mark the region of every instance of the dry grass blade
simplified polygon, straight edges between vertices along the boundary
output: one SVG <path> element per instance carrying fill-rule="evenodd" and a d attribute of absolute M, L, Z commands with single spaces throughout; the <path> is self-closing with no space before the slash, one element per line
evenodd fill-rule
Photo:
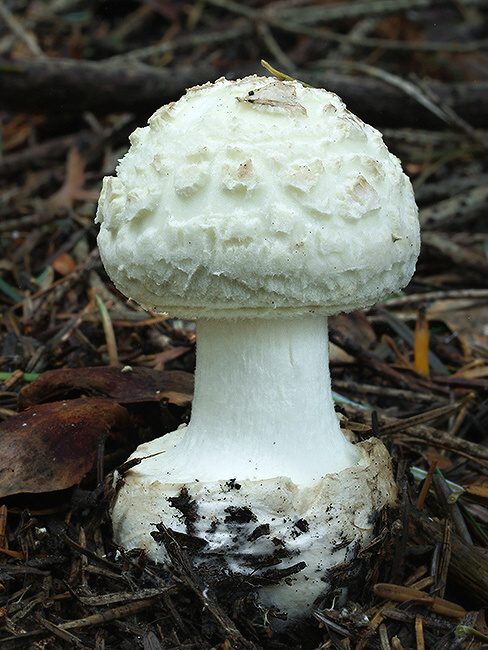
<path fill-rule="evenodd" d="M 186 550 L 179 545 L 172 533 L 163 524 L 158 524 L 157 528 L 160 535 L 173 564 L 178 572 L 183 583 L 193 591 L 201 601 L 203 606 L 207 609 L 216 622 L 222 629 L 226 637 L 228 637 L 234 648 L 240 648 L 248 650 L 257 650 L 255 644 L 245 639 L 236 627 L 234 623 L 225 612 L 216 599 L 212 589 L 207 585 L 204 584 L 196 569 L 192 564 L 191 559 Z"/>
<path fill-rule="evenodd" d="M 379 597 L 394 601 L 401 602 L 413 601 L 424 604 L 431 608 L 436 613 L 455 618 L 463 618 L 467 612 L 463 607 L 449 601 L 427 594 L 421 590 L 403 586 L 383 583 L 376 583 L 373 588 L 374 593 Z"/>
<path fill-rule="evenodd" d="M 423 482 L 422 488 L 417 501 L 416 506 L 419 511 L 422 507 L 430 487 L 433 475 L 437 466 L 437 460 L 433 460 L 430 465 L 427 475 Z"/>
<path fill-rule="evenodd" d="M 92 626 L 99 626 L 105 623 L 125 618 L 143 610 L 154 606 L 156 599 L 146 598 L 124 605 L 82 618 L 64 623 L 58 626 L 60 630 L 72 630 Z"/>
<path fill-rule="evenodd" d="M 101 315 L 104 332 L 106 337 L 109 360 L 109 365 L 114 366 L 119 366 L 119 360 L 116 339 L 112 322 L 108 311 L 105 304 L 99 296 L 95 294 L 95 301 L 98 309 Z"/>
<path fill-rule="evenodd" d="M 414 363 L 417 370 L 422 376 L 428 376 L 430 371 L 428 352 L 429 352 L 429 339 L 430 339 L 428 323 L 425 314 L 425 309 L 419 309 L 415 330 L 414 357 Z"/>
<path fill-rule="evenodd" d="M 380 433 L 383 435 L 388 435 L 405 431 L 412 427 L 429 423 L 445 420 L 455 414 L 468 403 L 473 399 L 473 395 L 468 395 L 462 400 L 455 404 L 451 404 L 427 411 L 423 413 L 409 417 L 387 425 L 380 425 Z"/>

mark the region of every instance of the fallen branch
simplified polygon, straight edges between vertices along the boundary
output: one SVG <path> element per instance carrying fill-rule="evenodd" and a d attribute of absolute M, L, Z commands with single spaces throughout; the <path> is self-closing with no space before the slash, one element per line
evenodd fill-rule
<path fill-rule="evenodd" d="M 149 113 L 160 106 L 181 96 L 187 88 L 214 79 L 219 75 L 212 66 L 206 65 L 173 69 L 157 68 L 148 65 L 75 60 L 58 58 L 43 60 L 29 60 L 10 62 L 0 61 L 0 107 L 10 111 L 57 114 L 81 113 L 90 110 L 99 114 L 124 112 Z"/>
<path fill-rule="evenodd" d="M 158 68 L 147 65 L 99 61 L 81 61 L 57 58 L 53 59 L 13 61 L 0 60 L 0 108 L 11 111 L 54 114 L 92 111 L 98 114 L 125 112 L 147 115 L 162 105 L 180 97 L 188 87 L 211 81 L 225 74 L 231 78 L 240 77 L 253 72 L 263 74 L 261 66 L 233 68 L 229 73 L 207 64 L 189 67 Z M 346 75 L 333 72 L 313 73 L 298 70 L 297 77 L 312 85 L 326 88 L 342 97 L 350 109 L 366 121 L 382 126 L 395 125 L 412 126 L 439 127 L 443 122 L 399 88 L 395 88 L 381 79 Z M 427 88 L 435 94 L 441 104 L 448 106 L 474 127 L 485 127 L 488 82 L 449 84 L 430 80 Z"/>
<path fill-rule="evenodd" d="M 204 583 L 194 566 L 188 552 L 180 546 L 173 532 L 168 529 L 162 523 L 156 525 L 158 539 L 163 543 L 181 582 L 189 588 L 196 596 L 221 629 L 226 639 L 225 645 L 238 649 L 247 650 L 257 650 L 254 643 L 245 639 L 216 599 L 212 589 Z"/>
<path fill-rule="evenodd" d="M 463 593 L 471 594 L 485 604 L 488 591 L 488 550 L 480 547 L 463 542 L 457 535 L 452 534 L 452 550 L 449 565 L 449 573 L 452 578 L 461 588 Z M 411 523 L 425 543 L 442 543 L 443 535 L 443 526 L 434 520 L 426 517 L 417 511 L 411 510 Z"/>
<path fill-rule="evenodd" d="M 390 417 L 378 412 L 379 433 L 382 435 L 384 426 L 385 435 L 398 436 L 408 436 L 410 440 L 420 440 L 431 445 L 449 450 L 477 461 L 484 465 L 488 459 L 488 448 L 484 445 L 472 442 L 455 436 L 430 426 L 423 424 L 418 424 L 410 426 L 406 424 L 404 430 L 399 430 L 402 422 L 402 420 Z M 370 412 L 350 404 L 343 404 L 342 406 L 351 420 L 367 424 L 370 424 L 365 420 L 370 417 Z M 389 434 L 387 428 L 393 425 L 396 427 L 396 432 Z"/>

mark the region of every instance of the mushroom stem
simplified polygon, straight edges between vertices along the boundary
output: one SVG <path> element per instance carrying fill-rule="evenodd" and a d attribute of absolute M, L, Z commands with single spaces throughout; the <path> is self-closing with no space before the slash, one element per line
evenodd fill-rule
<path fill-rule="evenodd" d="M 240 480 L 286 476 L 299 485 L 307 485 L 329 473 L 338 472 L 356 463 L 361 454 L 343 435 L 334 409 L 329 370 L 327 320 L 324 316 L 308 316 L 287 319 L 199 320 L 197 326 L 197 364 L 195 376 L 195 390 L 191 421 L 176 445 L 167 449 L 161 464 L 180 480 L 213 481 L 225 477 Z"/>

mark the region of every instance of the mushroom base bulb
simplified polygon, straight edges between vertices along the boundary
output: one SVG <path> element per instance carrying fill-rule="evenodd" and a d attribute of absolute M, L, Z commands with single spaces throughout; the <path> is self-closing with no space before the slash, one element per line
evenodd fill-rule
<path fill-rule="evenodd" d="M 221 571 L 225 574 L 236 574 L 265 582 L 270 569 L 283 570 L 283 579 L 277 584 L 259 587 L 257 591 L 257 605 L 266 612 L 277 610 L 286 615 L 286 620 L 269 616 L 274 629 L 279 629 L 310 613 L 316 600 L 329 590 L 328 569 L 354 557 L 360 547 L 371 539 L 377 514 L 385 505 L 394 502 L 395 492 L 388 452 L 380 441 L 372 439 L 357 445 L 361 457 L 356 464 L 337 473 L 329 474 L 307 487 L 299 487 L 285 476 L 260 480 L 166 483 L 160 471 L 147 471 L 144 466 L 146 461 L 130 470 L 120 491 L 112 514 L 115 539 L 123 548 L 144 548 L 152 560 L 159 562 L 169 561 L 164 545 L 154 539 L 150 533 L 157 532 L 156 524 L 163 522 L 168 529 L 198 537 L 202 542 L 193 553 L 195 565 Z M 163 451 L 165 437 L 139 447 L 133 457 L 142 457 Z M 305 566 L 295 574 L 294 569 L 302 562 Z M 178 434 L 184 436 L 184 428 Z"/>

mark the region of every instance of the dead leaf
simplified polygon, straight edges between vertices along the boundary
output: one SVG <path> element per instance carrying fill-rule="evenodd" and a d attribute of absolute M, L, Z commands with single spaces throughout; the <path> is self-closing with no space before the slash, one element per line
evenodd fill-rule
<path fill-rule="evenodd" d="M 488 480 L 484 477 L 480 477 L 478 480 L 468 485 L 462 485 L 465 491 L 465 495 L 471 499 L 472 501 L 485 507 L 488 507 Z"/>
<path fill-rule="evenodd" d="M 249 91 L 246 96 L 237 100 L 254 105 L 281 109 L 291 113 L 298 113 L 306 115 L 306 109 L 298 101 L 296 95 L 296 91 L 293 85 L 284 83 L 280 81 L 276 81 L 258 89 Z"/>
<path fill-rule="evenodd" d="M 55 271 L 61 275 L 65 276 L 72 272 L 76 271 L 76 264 L 73 259 L 72 256 L 67 253 L 62 253 L 55 258 L 52 265 Z"/>
<path fill-rule="evenodd" d="M 17 114 L 8 123 L 3 126 L 2 131 L 2 135 L 3 143 L 2 147 L 4 152 L 8 152 L 18 148 L 27 142 L 29 137 L 32 135 L 32 124 L 27 115 L 23 114 Z"/>
<path fill-rule="evenodd" d="M 461 377 L 469 379 L 472 379 L 488 377 L 488 366 L 482 359 L 477 359 L 472 362 L 466 365 L 455 372 L 452 376 L 455 377 Z"/>
<path fill-rule="evenodd" d="M 124 404 L 157 401 L 164 399 L 179 406 L 186 406 L 191 402 L 193 391 L 193 375 L 182 371 L 161 371 L 143 368 L 123 369 L 115 367 L 91 367 L 85 368 L 52 370 L 44 373 L 32 383 L 23 387 L 19 396 L 18 405 L 20 409 L 37 404 L 69 397 L 78 397 L 82 395 L 103 396 Z"/>
<path fill-rule="evenodd" d="M 364 312 L 360 311 L 356 311 L 349 314 L 340 313 L 329 318 L 329 324 L 358 343 L 366 349 L 370 349 L 371 345 L 376 341 L 376 335 Z M 355 358 L 348 354 L 338 346 L 330 342 L 329 347 L 330 364 L 339 363 L 356 363 Z"/>
<path fill-rule="evenodd" d="M 178 358 L 190 350 L 191 348 L 187 346 L 175 346 L 156 355 L 151 365 L 159 370 L 164 369 L 164 364 L 177 358 Z"/>
<path fill-rule="evenodd" d="M 437 320 L 445 323 L 450 330 L 460 336 L 468 337 L 471 340 L 486 345 L 488 344 L 488 306 L 486 302 L 482 302 L 472 299 L 464 300 L 444 300 L 438 301 L 428 308 L 427 315 L 430 321 Z"/>
<path fill-rule="evenodd" d="M 430 334 L 428 321 L 425 315 L 425 310 L 421 307 L 418 312 L 415 330 L 414 347 L 414 364 L 415 368 L 421 375 L 426 377 L 430 374 L 429 353 Z"/>
<path fill-rule="evenodd" d="M 61 188 L 46 201 L 49 208 L 54 210 L 61 209 L 68 209 L 72 208 L 73 202 L 82 189 L 85 182 L 85 173 L 84 173 L 86 161 L 81 155 L 77 147 L 75 146 L 70 149 L 68 154 L 66 174 L 65 180 Z"/>
<path fill-rule="evenodd" d="M 79 483 L 92 467 L 96 458 L 99 444 L 109 434 L 119 437 L 129 424 L 129 416 L 125 408 L 111 400 L 99 398 L 78 399 L 39 405 L 13 417 L 0 424 L 0 447 L 2 451 L 0 459 L 0 497 L 26 492 L 39 493 L 64 489 Z"/>

